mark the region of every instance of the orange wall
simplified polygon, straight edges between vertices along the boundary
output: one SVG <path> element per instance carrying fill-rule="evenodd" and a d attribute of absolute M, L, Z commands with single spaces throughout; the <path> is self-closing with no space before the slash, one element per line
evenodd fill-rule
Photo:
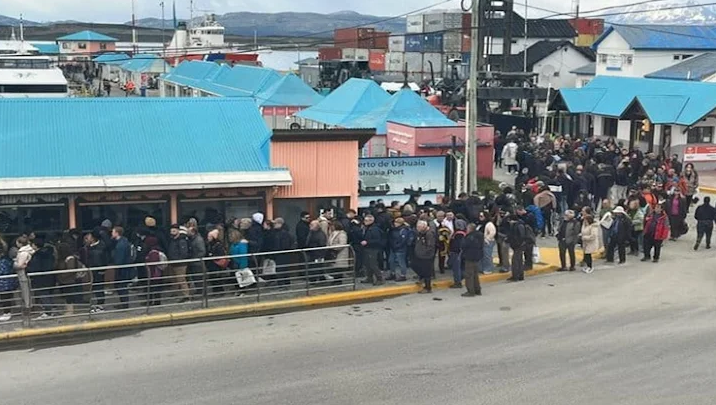
<path fill-rule="evenodd" d="M 274 198 L 350 197 L 351 208 L 357 208 L 358 168 L 358 157 L 359 153 L 357 141 L 338 141 L 320 142 L 316 141 L 296 142 L 272 142 L 271 161 L 272 167 L 285 167 L 290 170 L 294 185 L 280 188 Z"/>

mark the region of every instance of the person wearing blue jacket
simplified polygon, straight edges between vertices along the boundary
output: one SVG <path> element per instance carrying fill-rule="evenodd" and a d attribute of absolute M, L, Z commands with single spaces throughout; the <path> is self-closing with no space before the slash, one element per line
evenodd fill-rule
<path fill-rule="evenodd" d="M 112 264 L 116 266 L 125 266 L 133 263 L 131 252 L 131 245 L 125 236 L 123 236 L 124 230 L 121 226 L 115 226 L 112 230 L 112 238 L 115 243 L 111 254 L 112 258 Z M 117 309 L 129 309 L 128 298 L 128 283 L 131 278 L 131 267 L 120 267 L 115 270 L 115 284 L 120 298 L 121 304 L 114 307 Z"/>
<path fill-rule="evenodd" d="M 394 280 L 398 282 L 403 282 L 407 280 L 407 255 L 409 247 L 412 243 L 414 238 L 414 234 L 411 228 L 407 225 L 402 217 L 394 219 L 394 224 L 389 233 L 388 239 L 390 250 L 389 256 L 390 274 L 387 280 Z"/>
<path fill-rule="evenodd" d="M 375 219 L 373 215 L 367 215 L 364 219 L 364 224 L 362 236 L 361 245 L 364 249 L 364 266 L 366 270 L 366 279 L 361 281 L 364 284 L 383 285 L 383 276 L 378 264 L 381 259 L 385 246 L 385 241 L 384 234 L 381 228 L 375 224 Z"/>

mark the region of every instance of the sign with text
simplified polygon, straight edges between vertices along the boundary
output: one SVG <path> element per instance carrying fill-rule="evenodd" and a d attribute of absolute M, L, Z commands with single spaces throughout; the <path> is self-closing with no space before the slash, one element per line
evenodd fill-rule
<path fill-rule="evenodd" d="M 439 203 L 446 191 L 446 156 L 431 156 L 427 157 L 400 157 L 378 158 L 359 158 L 359 207 L 367 207 L 371 201 L 382 199 L 388 207 L 392 201 L 406 202 L 412 195 L 421 203 L 428 201 Z"/>
<path fill-rule="evenodd" d="M 716 161 L 716 145 L 711 146 L 689 146 L 685 147 L 684 152 L 684 162 L 695 162 Z"/>

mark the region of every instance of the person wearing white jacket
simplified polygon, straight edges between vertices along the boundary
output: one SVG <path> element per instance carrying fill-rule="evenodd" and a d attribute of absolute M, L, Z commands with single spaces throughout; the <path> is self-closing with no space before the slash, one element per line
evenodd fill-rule
<path fill-rule="evenodd" d="M 18 249 L 17 255 L 14 260 L 13 266 L 18 278 L 20 290 L 20 294 L 23 306 L 23 312 L 29 311 L 31 307 L 31 295 L 30 284 L 26 270 L 34 252 L 34 249 L 25 236 L 21 236 L 16 241 L 16 245 Z"/>
<path fill-rule="evenodd" d="M 507 166 L 507 174 L 511 174 L 514 170 L 515 175 L 519 174 L 518 173 L 518 164 L 517 160 L 518 146 L 513 139 L 510 139 L 503 149 L 502 154 L 503 163 Z"/>
<path fill-rule="evenodd" d="M 494 224 L 490 221 L 487 212 L 480 212 L 478 216 L 478 230 L 484 233 L 484 249 L 483 260 L 481 266 L 481 273 L 488 275 L 493 273 L 494 264 L 493 263 L 493 251 L 496 244 L 496 240 L 497 230 Z"/>

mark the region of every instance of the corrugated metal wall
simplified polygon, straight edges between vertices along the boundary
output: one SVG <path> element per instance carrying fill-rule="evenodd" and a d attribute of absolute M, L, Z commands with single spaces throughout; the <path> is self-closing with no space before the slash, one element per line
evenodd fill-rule
<path fill-rule="evenodd" d="M 275 198 L 351 197 L 351 207 L 355 207 L 357 203 L 358 171 L 358 151 L 356 141 L 346 141 L 316 142 L 272 142 L 272 167 L 289 167 L 293 180 L 293 185 L 288 187 L 280 187 Z"/>

